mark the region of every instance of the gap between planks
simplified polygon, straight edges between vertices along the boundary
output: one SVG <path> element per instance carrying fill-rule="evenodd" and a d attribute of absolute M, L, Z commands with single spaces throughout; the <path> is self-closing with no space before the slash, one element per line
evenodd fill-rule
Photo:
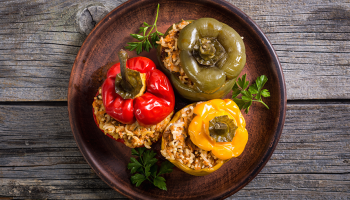
<path fill-rule="evenodd" d="M 0 101 L 0 105 L 23 106 L 66 106 L 68 105 L 67 101 Z M 310 104 L 329 104 L 327 105 L 336 104 L 350 104 L 350 99 L 309 99 L 305 100 L 287 100 L 287 105 L 291 105 Z"/>

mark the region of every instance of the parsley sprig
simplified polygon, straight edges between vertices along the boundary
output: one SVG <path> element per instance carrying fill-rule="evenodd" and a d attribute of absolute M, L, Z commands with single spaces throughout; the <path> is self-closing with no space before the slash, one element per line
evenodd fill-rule
<path fill-rule="evenodd" d="M 246 115 L 249 111 L 249 109 L 252 104 L 252 102 L 259 102 L 266 106 L 269 110 L 269 107 L 262 101 L 262 97 L 268 97 L 270 96 L 270 92 L 266 89 L 262 89 L 266 82 L 267 82 L 268 78 L 264 75 L 261 76 L 256 79 L 255 83 L 250 86 L 249 86 L 248 90 L 246 90 L 250 82 L 246 80 L 246 75 L 245 73 L 242 77 L 237 80 L 233 88 L 232 89 L 232 97 L 241 110 L 245 110 Z M 240 94 L 242 94 L 241 99 L 236 98 Z"/>
<path fill-rule="evenodd" d="M 140 54 L 145 49 L 148 53 L 150 49 L 154 47 L 154 48 L 158 47 L 156 42 L 160 40 L 159 36 L 165 35 L 164 34 L 158 31 L 156 25 L 158 17 L 159 9 L 159 5 L 158 3 L 157 10 L 155 21 L 153 25 L 149 25 L 148 23 L 144 22 L 143 21 L 143 26 L 141 26 L 138 34 L 129 34 L 133 37 L 141 42 L 130 42 L 126 44 L 128 44 L 125 48 L 129 50 L 130 51 L 136 50 L 137 54 Z M 147 35 L 146 34 L 146 33 L 148 29 L 150 29 Z M 155 27 L 155 32 L 152 33 L 152 32 Z M 142 33 L 143 35 L 140 34 Z"/>
<path fill-rule="evenodd" d="M 132 149 L 132 155 L 138 156 L 138 159 L 131 157 L 128 165 L 128 169 L 131 170 L 131 174 L 135 174 L 131 178 L 132 183 L 138 187 L 143 181 L 147 180 L 154 184 L 157 187 L 163 190 L 167 190 L 165 180 L 161 175 L 167 173 L 171 173 L 174 166 L 170 161 L 162 162 L 158 172 L 158 165 L 156 165 L 158 159 L 154 158 L 156 154 L 153 150 L 148 150 L 144 147 L 140 147 L 142 148 Z"/>

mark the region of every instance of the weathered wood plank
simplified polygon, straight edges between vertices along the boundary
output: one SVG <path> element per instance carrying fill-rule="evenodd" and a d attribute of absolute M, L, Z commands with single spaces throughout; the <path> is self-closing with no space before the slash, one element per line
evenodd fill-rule
<path fill-rule="evenodd" d="M 240 8 L 256 22 L 266 34 L 274 46 L 281 61 L 286 81 L 288 99 L 350 99 L 350 66 L 348 58 L 350 54 L 350 4 L 349 0 L 330 1 L 309 0 L 305 1 L 273 0 L 266 1 L 260 0 L 229 0 L 229 2 Z M 67 99 L 67 90 L 70 71 L 77 53 L 86 36 L 80 33 L 76 20 L 77 14 L 89 5 L 105 6 L 107 10 L 111 10 L 126 1 L 97 0 L 93 2 L 77 2 L 72 0 L 36 1 L 24 0 L 3 1 L 0 6 L 0 15 L 2 19 L 0 23 L 0 101 L 63 101 Z"/>
<path fill-rule="evenodd" d="M 350 28 L 350 1 L 319 1 L 315 0 L 299 1 L 271 1 L 255 1 L 247 7 L 240 2 L 229 1 L 238 6 L 251 17 L 255 20 L 265 33 L 273 45 L 281 61 L 286 81 L 288 99 L 344 99 L 350 97 L 350 92 L 341 86 L 349 87 L 350 80 L 349 61 L 348 57 L 350 50 L 349 36 Z M 332 88 L 338 88 L 341 90 L 335 90 Z"/>
<path fill-rule="evenodd" d="M 125 198 L 111 189 L 96 175 L 81 155 L 72 135 L 69 124 L 67 106 L 37 106 L 15 105 L 1 105 L 0 113 L 0 197 L 7 197 L 41 199 L 47 198 L 60 199 L 92 199 Z M 268 163 L 259 175 L 243 189 L 228 199 L 284 199 L 288 198 L 295 199 L 346 199 L 350 194 L 350 104 L 289 104 L 283 133 L 277 148 Z"/>
<path fill-rule="evenodd" d="M 0 38 L 1 42 L 0 53 L 0 101 L 63 101 L 67 99 L 67 92 L 70 73 L 76 55 L 86 36 L 80 33 L 76 20 L 79 12 L 89 5 L 98 5 L 105 6 L 107 10 L 111 10 L 125 1 L 106 1 L 84 2 L 78 3 L 72 0 L 68 1 L 63 1 L 57 0 L 40 2 L 36 1 L 6 1 L 1 3 L 0 8 L 0 15 L 2 19 L 0 23 Z"/>
<path fill-rule="evenodd" d="M 72 179 L 68 180 L 62 179 L 58 180 L 52 179 L 54 180 L 46 179 L 42 180 L 33 178 L 29 179 L 1 179 L 1 185 L 5 185 L 6 187 L 2 186 L 1 193 L 1 198 L 6 197 L 18 199 L 127 199 L 115 191 L 110 188 L 100 179 L 95 177 L 96 178 L 91 178 L 79 180 L 74 180 Z"/>
<path fill-rule="evenodd" d="M 348 199 L 349 193 L 349 185 L 348 176 L 338 175 L 331 175 L 305 174 L 300 175 L 296 174 L 274 174 L 273 178 L 269 175 L 262 172 L 249 184 L 244 188 L 227 199 L 344 199 L 344 200 Z"/>
<path fill-rule="evenodd" d="M 17 199 L 90 199 L 124 199 L 124 197 L 113 190 L 102 181 L 90 167 L 83 158 L 76 144 L 70 129 L 67 106 L 23 106 L 9 105 L 7 106 L 0 106 L 0 191 L 0 197 L 14 197 Z"/>

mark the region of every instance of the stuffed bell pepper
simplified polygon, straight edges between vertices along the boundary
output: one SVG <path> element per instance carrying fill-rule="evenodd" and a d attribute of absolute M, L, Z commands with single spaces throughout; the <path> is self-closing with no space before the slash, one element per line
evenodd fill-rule
<path fill-rule="evenodd" d="M 112 66 L 107 73 L 107 78 L 99 89 L 93 103 L 93 113 L 95 121 L 98 126 L 105 134 L 114 139 L 123 143 L 127 146 L 132 148 L 144 146 L 148 148 L 161 137 L 162 133 L 172 117 L 175 103 L 175 96 L 170 82 L 166 76 L 160 71 L 150 59 L 143 57 L 136 57 L 129 59 L 125 51 L 121 50 L 118 55 L 120 62 Z"/>
<path fill-rule="evenodd" d="M 183 21 L 170 27 L 158 43 L 158 59 L 160 63 L 162 71 L 168 76 L 174 87 L 180 95 L 189 100 L 196 101 L 215 99 L 224 97 L 232 88 L 237 78 L 245 65 L 246 61 L 245 47 L 241 36 L 231 27 L 212 18 L 201 18 L 194 21 Z"/>
<path fill-rule="evenodd" d="M 187 173 L 197 176 L 202 176 L 210 174 L 218 169 L 231 158 L 239 156 L 243 151 L 248 140 L 248 133 L 245 127 L 246 125 L 245 120 L 236 103 L 229 99 L 215 99 L 210 101 L 191 104 L 177 112 L 165 130 L 162 138 L 161 151 L 162 155 L 180 169 Z"/>

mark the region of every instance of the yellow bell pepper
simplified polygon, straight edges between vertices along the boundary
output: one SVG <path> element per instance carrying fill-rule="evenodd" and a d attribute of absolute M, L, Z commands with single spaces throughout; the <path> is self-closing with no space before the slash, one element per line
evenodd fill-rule
<path fill-rule="evenodd" d="M 245 120 L 239 108 L 235 102 L 229 99 L 221 100 L 223 99 L 215 99 L 209 101 L 198 104 L 194 109 L 196 116 L 191 122 L 188 128 L 188 133 L 192 142 L 197 146 L 202 149 L 207 151 L 211 151 L 216 157 L 222 160 L 227 160 L 233 157 L 239 156 L 243 151 L 245 147 L 248 140 L 248 133 L 245 127 L 246 125 Z M 232 119 L 237 127 L 232 141 L 228 142 L 218 142 L 210 136 L 209 129 L 209 122 L 215 118 L 215 117 L 224 116 L 226 115 L 230 119 Z"/>
<path fill-rule="evenodd" d="M 188 126 L 187 132 L 193 144 L 204 150 L 211 150 L 212 152 L 218 159 L 215 165 L 209 168 L 194 169 L 190 168 L 177 160 L 167 159 L 181 170 L 189 174 L 197 176 L 202 176 L 207 175 L 217 170 L 231 158 L 239 156 L 243 151 L 248 139 L 248 133 L 245 128 L 246 124 L 243 116 L 235 102 L 228 99 L 224 100 L 218 99 L 207 101 L 207 102 L 196 104 L 191 104 L 185 107 L 195 106 L 193 111 L 196 116 L 192 120 Z M 232 119 L 237 127 L 235 130 L 235 134 L 231 142 L 216 142 L 209 134 L 208 125 L 209 127 L 209 121 L 218 116 L 222 116 L 223 115 L 227 115 L 229 119 Z M 169 128 L 181 118 L 181 111 L 178 111 L 168 125 Z M 161 146 L 162 152 L 165 148 L 166 150 L 167 142 L 163 133 Z"/>
<path fill-rule="evenodd" d="M 220 168 L 223 164 L 227 162 L 227 160 L 219 160 L 216 164 L 216 165 L 211 168 L 198 169 L 196 170 L 192 169 L 188 167 L 182 163 L 176 160 L 173 160 L 169 159 L 170 162 L 183 171 L 189 174 L 196 176 L 204 176 L 209 174 L 215 171 Z M 181 116 L 181 110 L 175 114 L 173 118 L 169 123 L 169 125 L 174 124 Z M 166 147 L 166 141 L 164 137 L 162 137 L 161 149 L 164 150 Z M 190 106 L 194 106 L 196 104 L 191 104 L 185 107 L 186 108 Z"/>

